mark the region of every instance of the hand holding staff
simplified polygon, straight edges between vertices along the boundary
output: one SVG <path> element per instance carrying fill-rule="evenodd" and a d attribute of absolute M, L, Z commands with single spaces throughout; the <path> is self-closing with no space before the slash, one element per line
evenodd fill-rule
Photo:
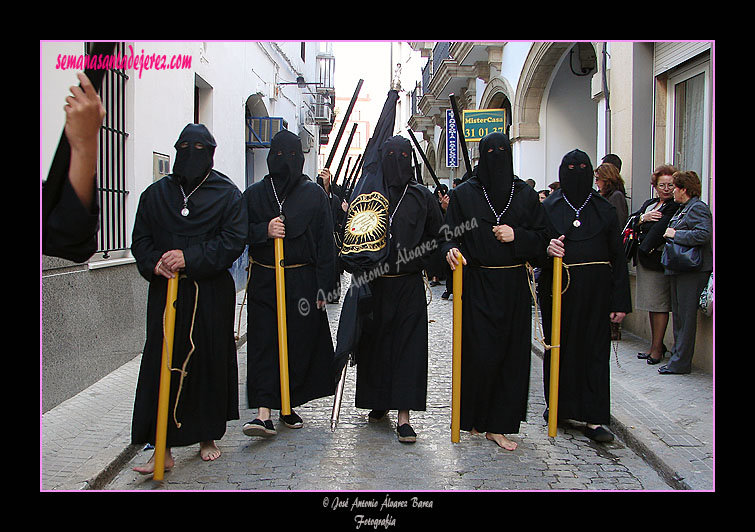
<path fill-rule="evenodd" d="M 460 393 L 461 383 L 460 379 L 461 365 L 462 303 L 463 267 L 466 263 L 466 259 L 461 254 L 457 248 L 452 248 L 448 253 L 446 259 L 453 272 L 453 288 L 454 292 L 453 303 L 453 327 L 452 390 L 452 408 L 451 439 L 453 443 L 458 443 L 460 439 Z"/>
<path fill-rule="evenodd" d="M 164 477 L 167 433 L 167 427 L 169 404 L 171 369 L 174 338 L 177 294 L 179 278 L 175 274 L 168 282 L 164 322 L 164 334 L 158 400 L 157 427 L 154 455 L 154 467 L 153 480 L 162 481 Z"/>
<path fill-rule="evenodd" d="M 561 306 L 562 284 L 562 264 L 564 253 L 564 234 L 557 239 L 551 239 L 548 248 L 548 254 L 553 256 L 552 312 L 551 336 L 550 340 L 551 349 L 549 389 L 548 416 L 548 437 L 555 437 L 557 433 L 558 387 L 559 381 L 560 347 Z"/>
<path fill-rule="evenodd" d="M 275 219 L 269 223 L 276 227 L 280 236 L 276 236 L 274 240 L 277 312 L 279 354 L 280 379 L 281 393 L 281 415 L 291 415 L 289 385 L 288 362 L 287 335 L 285 278 L 284 261 L 283 236 L 285 233 L 285 227 L 281 235 L 279 224 L 274 224 Z M 282 214 L 279 219 L 282 226 L 284 219 Z"/>

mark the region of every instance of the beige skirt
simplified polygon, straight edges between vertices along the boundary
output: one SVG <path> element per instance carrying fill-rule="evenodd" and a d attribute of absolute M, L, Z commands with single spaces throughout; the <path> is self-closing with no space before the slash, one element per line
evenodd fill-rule
<path fill-rule="evenodd" d="M 670 278 L 661 271 L 656 271 L 645 268 L 638 262 L 636 266 L 636 295 L 635 308 L 638 310 L 644 310 L 652 312 L 671 312 L 670 282 Z"/>

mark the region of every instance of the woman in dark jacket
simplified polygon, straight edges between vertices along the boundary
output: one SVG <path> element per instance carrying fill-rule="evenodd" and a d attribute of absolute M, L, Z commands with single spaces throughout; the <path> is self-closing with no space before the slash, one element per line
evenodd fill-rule
<path fill-rule="evenodd" d="M 628 206 L 624 183 L 618 167 L 609 162 L 604 162 L 595 169 L 595 182 L 599 190 L 600 195 L 606 199 L 609 203 L 615 207 L 615 211 L 618 218 L 618 225 L 620 232 L 627 222 L 628 216 Z M 611 340 L 621 340 L 621 327 L 620 323 L 611 322 Z"/>
<path fill-rule="evenodd" d="M 649 199 L 636 212 L 631 215 L 632 225 L 639 237 L 639 245 L 635 259 L 636 269 L 636 295 L 635 308 L 648 311 L 651 333 L 651 348 L 649 353 L 638 353 L 638 358 L 645 359 L 651 365 L 659 363 L 667 351 L 663 341 L 668 323 L 671 309 L 670 278 L 664 274 L 660 259 L 665 240 L 663 234 L 679 205 L 673 201 L 673 175 L 677 170 L 671 165 L 660 165 L 651 176 L 651 184 L 657 196 Z"/>
<path fill-rule="evenodd" d="M 696 270 L 681 272 L 665 269 L 665 274 L 670 276 L 673 321 L 674 345 L 669 363 L 658 369 L 660 374 L 690 374 L 695 345 L 698 302 L 702 291 L 706 285 L 713 267 L 712 236 L 712 215 L 707 205 L 700 199 L 701 187 L 700 180 L 694 171 L 674 173 L 674 197 L 676 202 L 681 204 L 679 211 L 673 216 L 664 234 L 664 238 L 675 243 L 687 246 L 697 246 L 701 247 L 702 263 Z"/>
<path fill-rule="evenodd" d="M 628 209 L 624 183 L 617 167 L 613 164 L 604 162 L 595 169 L 595 180 L 601 196 L 607 199 L 616 209 L 620 228 L 624 227 L 628 218 Z"/>

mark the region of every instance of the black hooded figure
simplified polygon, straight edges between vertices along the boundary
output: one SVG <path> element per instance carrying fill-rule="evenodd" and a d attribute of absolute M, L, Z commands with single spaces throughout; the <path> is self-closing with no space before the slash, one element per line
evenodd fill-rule
<path fill-rule="evenodd" d="M 545 213 L 533 188 L 514 176 L 510 142 L 507 136 L 501 133 L 493 133 L 480 140 L 480 158 L 476 171 L 471 177 L 453 189 L 441 235 L 449 240 L 442 245 L 446 258 L 456 247 L 468 262 L 464 265 L 463 294 L 460 429 L 474 433 L 487 432 L 486 437 L 505 449 L 512 450 L 518 445 L 503 435 L 519 433 L 520 422 L 526 419 L 530 366 L 531 336 L 531 311 L 527 264 L 537 258 L 547 244 Z"/>
<path fill-rule="evenodd" d="M 566 290 L 562 295 L 558 419 L 571 419 L 586 422 L 585 434 L 597 441 L 612 441 L 613 435 L 601 425 L 610 423 L 610 322 L 622 319 L 632 309 L 627 266 L 623 251 L 615 207 L 593 190 L 593 169 L 588 155 L 578 149 L 565 154 L 559 169 L 560 188 L 553 192 L 542 203 L 547 215 L 549 236 L 558 242 L 551 241 L 539 280 L 539 294 L 546 343 L 550 343 L 552 315 L 552 246 L 563 249 L 563 285 Z M 550 351 L 546 349 L 544 359 L 544 386 L 546 403 L 549 399 Z"/>
<path fill-rule="evenodd" d="M 303 174 L 304 159 L 300 137 L 284 129 L 273 137 L 267 159 L 269 174 L 246 190 L 244 196 L 249 222 L 248 238 L 250 270 L 248 288 L 248 358 L 247 395 L 249 408 L 259 408 L 258 417 L 244 426 L 244 434 L 268 436 L 276 433 L 269 410 L 281 408 L 276 291 L 274 263 L 274 240 L 269 233 L 272 221 L 283 215 L 285 228 L 284 251 L 290 399 L 293 408 L 312 400 L 334 394 L 335 388 L 330 369 L 334 353 L 330 330 L 324 303 L 334 298 L 335 282 L 335 256 L 332 219 L 327 195 L 322 188 Z M 281 420 L 290 428 L 300 428 L 303 422 L 294 411 Z"/>
<path fill-rule="evenodd" d="M 173 169 L 173 175 L 177 177 L 181 186 L 193 190 L 208 174 L 213 165 L 213 161 L 216 144 L 215 140 L 206 127 L 200 124 L 189 124 L 182 132 L 174 146 L 176 150 L 176 157 Z"/>
<path fill-rule="evenodd" d="M 435 237 L 441 224 L 441 212 L 437 201 L 430 190 L 416 182 L 411 165 L 412 148 L 409 140 L 395 135 L 381 145 L 380 162 L 389 202 L 388 209 L 388 253 L 379 277 L 369 282 L 372 298 L 372 311 L 370 320 L 365 318 L 361 338 L 355 352 L 357 363 L 356 408 L 372 409 L 368 417 L 373 421 L 378 421 L 390 410 L 398 410 L 397 432 L 400 441 L 410 443 L 416 441 L 416 434 L 409 424 L 409 410 L 424 411 L 426 407 L 428 350 L 427 313 L 423 271 L 436 244 Z"/>
<path fill-rule="evenodd" d="M 199 441 L 203 459 L 215 459 L 219 453 L 213 442 L 224 435 L 227 420 L 238 419 L 238 378 L 236 346 L 234 335 L 235 287 L 229 268 L 244 250 L 247 228 L 247 220 L 240 190 L 229 178 L 212 168 L 215 140 L 203 124 L 188 124 L 176 143 L 176 161 L 173 173 L 150 185 L 141 195 L 135 219 L 131 249 L 140 273 L 149 283 L 146 338 L 136 392 L 132 428 L 132 444 L 154 443 L 163 337 L 163 321 L 169 272 L 180 267 L 172 368 L 184 368 L 185 373 L 172 371 L 167 447 L 188 445 Z M 166 457 L 166 467 L 173 459 Z"/>

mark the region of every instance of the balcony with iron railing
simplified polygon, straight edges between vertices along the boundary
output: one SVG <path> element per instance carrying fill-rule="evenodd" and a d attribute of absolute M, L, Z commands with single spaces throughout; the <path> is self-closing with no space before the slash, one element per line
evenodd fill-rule
<path fill-rule="evenodd" d="M 436 42 L 427 55 L 428 59 L 422 71 L 421 92 L 417 107 L 412 109 L 411 121 L 418 129 L 431 122 L 440 120 L 445 110 L 450 107 L 449 95 L 454 94 L 458 96 L 468 90 L 471 82 L 477 78 L 487 81 L 491 74 L 490 65 L 494 65 L 500 70 L 501 55 L 504 43 Z M 459 103 L 464 107 L 463 101 Z"/>
<path fill-rule="evenodd" d="M 334 80 L 335 74 L 335 57 L 330 54 L 320 54 L 317 56 L 319 84 L 317 87 L 318 92 L 329 94 L 334 94 L 335 92 Z"/>

